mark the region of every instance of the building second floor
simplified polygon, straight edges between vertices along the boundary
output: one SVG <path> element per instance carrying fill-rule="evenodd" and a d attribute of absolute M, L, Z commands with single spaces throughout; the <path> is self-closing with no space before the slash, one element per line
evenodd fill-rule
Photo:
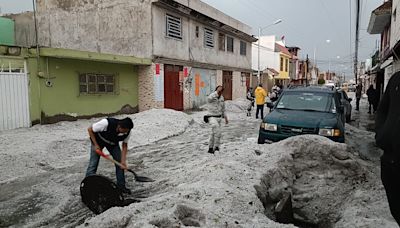
<path fill-rule="evenodd" d="M 380 35 L 380 48 L 379 57 L 380 61 L 384 61 L 390 57 L 393 42 L 396 38 L 392 39 L 393 35 L 392 34 L 392 0 L 388 0 L 374 10 L 372 11 L 368 27 L 368 33 L 375 35 Z"/>
<path fill-rule="evenodd" d="M 120 0 L 116 1 L 106 0 L 100 2 L 72 0 L 68 1 L 56 0 L 38 0 L 39 41 L 41 46 L 71 49 L 149 58 L 159 61 L 161 59 L 188 62 L 193 62 L 249 69 L 251 68 L 251 43 L 257 40 L 251 34 L 251 28 L 199 0 L 144 0 L 140 1 Z"/>

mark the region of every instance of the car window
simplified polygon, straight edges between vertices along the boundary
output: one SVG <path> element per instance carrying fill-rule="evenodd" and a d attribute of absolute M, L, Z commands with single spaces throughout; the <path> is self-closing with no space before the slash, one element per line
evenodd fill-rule
<path fill-rule="evenodd" d="M 276 107 L 278 109 L 303 110 L 315 111 L 324 112 L 331 112 L 336 113 L 336 108 L 335 99 L 333 95 L 329 93 L 307 92 L 291 92 L 283 94 Z"/>

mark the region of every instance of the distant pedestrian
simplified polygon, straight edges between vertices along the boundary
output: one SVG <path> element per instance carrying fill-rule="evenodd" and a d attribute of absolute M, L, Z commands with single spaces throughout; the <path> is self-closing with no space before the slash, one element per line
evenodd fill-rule
<path fill-rule="evenodd" d="M 260 112 L 261 116 L 261 119 L 265 118 L 264 117 L 264 111 L 265 99 L 267 95 L 266 89 L 265 91 L 262 86 L 262 84 L 259 84 L 255 91 L 255 95 L 257 108 L 256 113 L 256 118 L 257 120 Z"/>
<path fill-rule="evenodd" d="M 356 111 L 359 111 L 360 99 L 361 101 L 362 93 L 362 85 L 360 82 L 356 87 Z"/>
<path fill-rule="evenodd" d="M 270 97 L 271 102 L 276 102 L 274 101 L 278 100 L 279 96 L 281 92 L 281 88 L 277 85 L 274 85 L 272 88 L 272 92 L 271 92 L 269 97 Z"/>
<path fill-rule="evenodd" d="M 208 97 L 207 102 L 208 100 L 208 115 L 205 116 L 207 122 L 211 124 L 212 130 L 209 140 L 209 148 L 208 153 L 214 154 L 215 152 L 220 150 L 220 142 L 222 133 L 221 130 L 221 122 L 223 117 L 228 125 L 228 119 L 225 113 L 225 107 L 224 98 L 222 95 L 224 88 L 221 86 L 217 86 L 215 92 L 211 93 Z"/>
<path fill-rule="evenodd" d="M 250 87 L 247 92 L 247 93 L 246 97 L 249 102 L 249 104 L 247 108 L 247 116 L 251 116 L 251 112 L 253 107 L 254 107 L 254 95 L 252 91 L 253 91 L 252 87 Z"/>
<path fill-rule="evenodd" d="M 373 86 L 374 85 L 370 85 L 369 89 L 367 91 L 368 100 L 369 104 L 369 109 L 368 113 L 371 114 L 371 107 L 373 108 L 373 112 L 375 113 L 377 108 L 377 95 L 376 91 Z"/>
<path fill-rule="evenodd" d="M 377 111 L 376 118 L 376 144 L 385 151 L 381 159 L 381 177 L 383 185 L 385 189 L 391 213 L 400 227 L 400 146 L 400 142 L 399 138 L 400 134 L 400 72 L 396 72 L 389 81 L 384 94 Z"/>
<path fill-rule="evenodd" d="M 128 148 L 128 142 L 131 134 L 130 133 L 133 126 L 133 121 L 129 118 L 122 119 L 108 118 L 93 124 L 88 130 L 91 142 L 90 157 L 89 164 L 87 169 L 86 176 L 88 176 L 96 174 L 99 162 L 100 156 L 103 152 L 101 151 L 105 148 L 107 149 L 115 160 L 121 163 L 124 169 L 117 165 L 115 165 L 116 169 L 117 187 L 124 193 L 130 194 L 131 193 L 130 189 L 126 188 L 125 183 L 125 177 L 124 170 L 127 169 L 127 165 L 126 161 Z M 122 152 L 119 144 L 122 140 Z"/>

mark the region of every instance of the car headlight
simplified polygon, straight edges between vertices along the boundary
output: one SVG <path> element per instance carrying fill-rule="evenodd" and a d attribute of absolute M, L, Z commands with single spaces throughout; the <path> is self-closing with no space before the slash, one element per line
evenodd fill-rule
<path fill-rule="evenodd" d="M 261 128 L 265 129 L 267 131 L 271 131 L 276 132 L 277 130 L 277 126 L 276 124 L 262 123 L 261 126 Z"/>
<path fill-rule="evenodd" d="M 323 129 L 319 129 L 319 135 L 324 136 L 326 136 L 337 137 L 341 135 L 341 131 L 338 129 L 333 129 L 321 128 Z"/>

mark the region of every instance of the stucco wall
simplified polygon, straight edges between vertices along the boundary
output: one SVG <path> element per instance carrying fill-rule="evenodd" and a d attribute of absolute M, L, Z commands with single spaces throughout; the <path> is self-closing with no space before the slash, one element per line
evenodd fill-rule
<path fill-rule="evenodd" d="M 6 15 L 6 17 L 11 18 L 15 23 L 15 45 L 20 46 L 28 47 L 35 46 L 36 44 L 35 26 L 34 23 L 33 12 L 25 12 L 23 13 Z"/>
<path fill-rule="evenodd" d="M 233 73 L 232 90 L 232 99 L 234 100 L 240 98 L 245 98 L 246 96 L 247 89 L 246 86 L 246 81 L 245 77 L 243 82 L 242 83 L 241 72 L 234 71 Z"/>
<path fill-rule="evenodd" d="M 392 14 L 393 16 L 393 12 L 396 10 L 397 17 L 396 15 L 396 21 L 394 21 L 394 17 L 392 16 L 391 19 L 391 33 L 390 48 L 393 48 L 395 45 L 400 39 L 400 10 L 400 0 L 393 0 L 392 5 Z"/>
<path fill-rule="evenodd" d="M 175 1 L 180 3 L 181 4 L 189 7 L 210 17 L 223 23 L 239 30 L 248 34 L 251 34 L 251 27 L 227 15 L 205 3 L 199 0 L 175 0 Z"/>
<path fill-rule="evenodd" d="M 212 93 L 215 89 L 216 86 L 217 74 L 216 70 L 212 70 L 197 68 L 192 68 L 191 73 L 192 80 L 190 92 L 191 96 L 191 106 L 194 108 L 198 108 L 204 104 L 206 104 L 208 95 Z"/>
<path fill-rule="evenodd" d="M 196 21 L 156 6 L 154 6 L 152 12 L 153 16 L 154 48 L 154 55 L 159 56 L 187 61 L 190 60 L 197 62 L 225 66 L 247 69 L 251 69 L 251 53 L 252 51 L 250 42 L 247 42 L 247 55 L 240 55 L 240 39 L 234 36 L 234 53 L 218 50 L 218 35 L 219 31 Z M 167 13 L 182 19 L 182 40 L 175 39 L 166 37 L 166 15 Z M 205 27 L 213 30 L 214 36 L 214 48 L 205 47 L 204 42 L 204 29 Z M 199 37 L 196 37 L 196 26 L 199 26 Z"/>
<path fill-rule="evenodd" d="M 49 121 L 47 120 L 58 115 L 64 116 L 60 119 L 68 119 L 69 115 L 71 118 L 101 114 L 107 114 L 120 112 L 123 107 L 129 107 L 129 112 L 135 112 L 138 108 L 138 76 L 137 67 L 131 65 L 115 64 L 99 62 L 74 60 L 66 59 L 49 58 L 48 63 L 49 76 L 52 83 L 51 87 L 46 86 L 45 79 L 38 79 L 35 72 L 37 68 L 35 59 L 30 59 L 30 79 L 34 82 L 30 84 L 31 106 L 33 109 L 33 120 L 37 119 L 40 111 L 42 122 L 52 122 L 58 118 Z M 116 94 L 92 95 L 83 95 L 79 93 L 79 73 L 93 73 L 112 74 L 116 75 Z M 47 62 L 43 57 L 40 64 L 45 70 L 47 78 Z"/>
<path fill-rule="evenodd" d="M 152 53 L 151 18 L 151 0 L 132 1 L 122 0 L 101 0 L 97 1 L 91 0 L 86 1 L 76 0 L 37 0 L 39 28 L 39 42 L 43 46 L 81 50 L 131 56 L 150 58 Z"/>
<path fill-rule="evenodd" d="M 221 85 L 222 85 L 223 81 L 223 71 L 221 70 L 217 70 L 217 82 L 216 86 Z"/>

